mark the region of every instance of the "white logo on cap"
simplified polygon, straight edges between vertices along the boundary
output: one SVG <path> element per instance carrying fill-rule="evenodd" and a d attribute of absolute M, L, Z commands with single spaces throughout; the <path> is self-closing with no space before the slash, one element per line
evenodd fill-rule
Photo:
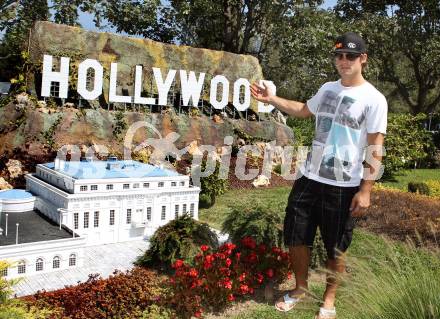
<path fill-rule="evenodd" d="M 351 42 L 346 45 L 350 48 L 356 48 L 356 44 Z"/>

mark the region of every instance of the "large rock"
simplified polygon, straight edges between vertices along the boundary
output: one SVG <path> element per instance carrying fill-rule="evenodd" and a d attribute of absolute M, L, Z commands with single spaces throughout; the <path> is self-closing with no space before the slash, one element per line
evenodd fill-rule
<path fill-rule="evenodd" d="M 241 55 L 220 51 L 166 44 L 147 39 L 132 38 L 115 34 L 87 31 L 81 28 L 45 22 L 36 22 L 31 32 L 30 45 L 30 60 L 37 65 L 41 65 L 43 58 L 43 54 L 70 57 L 71 71 L 77 67 L 79 63 L 87 58 L 96 59 L 101 63 L 104 69 L 104 100 L 99 102 L 104 105 L 108 100 L 109 76 L 110 65 L 113 61 L 118 63 L 118 94 L 122 94 L 121 90 L 126 90 L 133 95 L 134 77 L 134 70 L 136 65 L 143 65 L 145 72 L 143 82 L 145 92 L 156 91 L 155 85 L 151 86 L 153 80 L 152 67 L 159 67 L 164 75 L 169 69 L 193 71 L 197 73 L 202 72 L 206 73 L 205 82 L 207 84 L 214 75 L 223 74 L 230 81 L 229 100 L 232 104 L 233 84 L 238 78 L 246 78 L 250 83 L 263 78 L 262 70 L 257 59 L 249 55 Z M 37 81 L 30 80 L 31 90 L 35 93 L 37 89 L 36 85 Z M 256 110 L 257 102 L 251 98 L 251 109 Z M 209 99 L 209 90 L 205 90 L 205 99 Z M 75 88 L 77 83 L 70 83 Z M 75 79 L 75 76 L 71 76 L 71 81 Z"/>

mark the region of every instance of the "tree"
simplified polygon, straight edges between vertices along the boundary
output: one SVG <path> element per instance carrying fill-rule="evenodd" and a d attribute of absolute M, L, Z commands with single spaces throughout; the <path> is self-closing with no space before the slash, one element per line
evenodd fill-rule
<path fill-rule="evenodd" d="M 335 10 L 341 19 L 356 26 L 366 38 L 369 45 L 369 53 L 380 69 L 380 78 L 394 85 L 401 98 L 409 107 L 414 114 L 421 112 L 429 113 L 435 110 L 440 102 L 440 14 L 439 2 L 435 0 L 417 1 L 386 0 L 370 2 L 359 0 L 339 0 Z"/>

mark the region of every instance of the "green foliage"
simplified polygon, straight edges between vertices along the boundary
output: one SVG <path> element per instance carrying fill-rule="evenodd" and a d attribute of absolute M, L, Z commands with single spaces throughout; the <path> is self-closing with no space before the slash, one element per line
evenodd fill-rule
<path fill-rule="evenodd" d="M 389 114 L 387 133 L 385 140 L 386 155 L 383 162 L 385 166 L 384 177 L 388 178 L 400 170 L 407 168 L 414 167 L 415 163 L 419 163 L 427 158 L 429 150 L 433 148 L 431 134 L 424 129 L 423 124 L 426 118 L 425 114 L 419 114 L 415 116 L 408 114 Z"/>
<path fill-rule="evenodd" d="M 200 194 L 199 199 L 199 208 L 208 208 L 212 206 L 213 205 L 212 201 L 211 196 L 210 196 L 206 194 Z"/>
<path fill-rule="evenodd" d="M 439 197 L 440 199 L 440 180 L 427 180 L 425 182 L 429 189 L 429 194 L 434 197 Z"/>
<path fill-rule="evenodd" d="M 440 62 L 440 30 L 437 25 L 440 18 L 440 8 L 437 1 L 432 0 L 426 1 L 383 1 L 339 0 L 334 12 L 341 16 L 342 20 L 353 29 L 357 30 L 366 38 L 369 45 L 369 53 L 370 59 L 377 67 L 379 71 L 379 78 L 393 85 L 393 93 L 398 95 L 403 102 L 410 108 L 413 114 L 424 112 L 429 113 L 439 106 L 440 94 L 438 88 L 438 83 L 440 79 L 440 70 L 438 66 Z"/>
<path fill-rule="evenodd" d="M 352 274 L 338 291 L 340 302 L 338 308 L 339 313 L 345 318 L 368 319 L 372 318 L 395 319 L 417 319 L 436 318 L 440 317 L 440 256 L 438 250 L 432 250 L 416 248 L 414 244 L 410 243 L 403 245 L 394 243 L 384 240 L 380 240 L 375 235 L 356 240 L 360 249 L 357 257 L 348 258 L 348 263 L 352 269 Z"/>
<path fill-rule="evenodd" d="M 314 241 L 311 254 L 310 267 L 313 269 L 317 269 L 324 266 L 327 259 L 327 254 L 319 229 L 317 229 L 317 232 Z"/>
<path fill-rule="evenodd" d="M 294 133 L 295 145 L 298 146 L 311 146 L 314 137 L 315 131 L 315 120 L 313 117 L 305 119 L 302 119 L 289 116 L 287 120 L 287 125 L 292 128 Z"/>
<path fill-rule="evenodd" d="M 60 123 L 61 123 L 63 116 L 60 114 L 48 129 L 42 133 L 43 137 L 50 148 L 53 149 L 55 145 L 55 138 L 54 140 L 55 131 Z"/>
<path fill-rule="evenodd" d="M 238 244 L 243 237 L 249 236 L 253 237 L 258 244 L 264 244 L 270 246 L 283 246 L 282 234 L 282 227 L 283 221 L 281 216 L 278 211 L 271 207 L 263 205 L 260 203 L 250 203 L 249 203 L 230 207 L 230 212 L 223 221 L 222 232 L 229 234 L 229 237 L 232 242 Z"/>
<path fill-rule="evenodd" d="M 121 110 L 115 113 L 115 123 L 113 126 L 113 134 L 115 137 L 119 137 L 127 128 L 127 124 L 125 120 L 125 116 L 123 111 Z"/>
<path fill-rule="evenodd" d="M 413 193 L 417 193 L 425 195 L 430 195 L 430 190 L 427 184 L 423 182 L 409 182 L 408 185 L 408 191 Z"/>
<path fill-rule="evenodd" d="M 187 213 L 178 218 L 169 222 L 165 225 L 158 228 L 150 240 L 150 247 L 143 256 L 139 257 L 136 264 L 146 266 L 162 266 L 169 270 L 171 266 L 177 259 L 182 259 L 190 263 L 198 252 L 201 245 L 207 245 L 213 248 L 218 248 L 218 240 L 216 234 L 209 228 L 208 224 L 199 222 L 190 217 Z"/>
<path fill-rule="evenodd" d="M 213 173 L 208 176 L 201 177 L 200 179 L 201 191 L 200 196 L 208 196 L 210 199 L 210 203 L 212 206 L 215 202 L 215 197 L 224 193 L 228 187 L 228 180 L 226 179 L 220 178 L 219 174 L 220 170 L 220 162 L 217 161 L 215 169 Z M 204 158 L 202 162 L 202 171 L 206 170 L 206 159 Z"/>

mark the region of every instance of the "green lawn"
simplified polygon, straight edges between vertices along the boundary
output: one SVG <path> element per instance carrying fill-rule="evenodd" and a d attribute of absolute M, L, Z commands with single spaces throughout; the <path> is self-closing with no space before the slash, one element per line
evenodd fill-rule
<path fill-rule="evenodd" d="M 403 190 L 407 191 L 408 182 L 422 182 L 428 180 L 440 180 L 440 169 L 412 169 L 410 170 L 405 170 L 396 175 L 394 179 L 388 180 L 381 180 L 380 182 L 385 186 Z"/>
<path fill-rule="evenodd" d="M 235 189 L 226 191 L 226 193 L 218 197 L 214 206 L 208 209 L 199 209 L 199 218 L 200 220 L 209 224 L 216 229 L 221 229 L 222 222 L 230 211 L 229 207 L 233 207 L 238 204 L 248 204 L 250 205 L 256 202 L 260 202 L 270 206 L 275 207 L 283 214 L 291 187 L 282 187 L 278 188 L 266 188 L 243 190 L 237 190 Z"/>

